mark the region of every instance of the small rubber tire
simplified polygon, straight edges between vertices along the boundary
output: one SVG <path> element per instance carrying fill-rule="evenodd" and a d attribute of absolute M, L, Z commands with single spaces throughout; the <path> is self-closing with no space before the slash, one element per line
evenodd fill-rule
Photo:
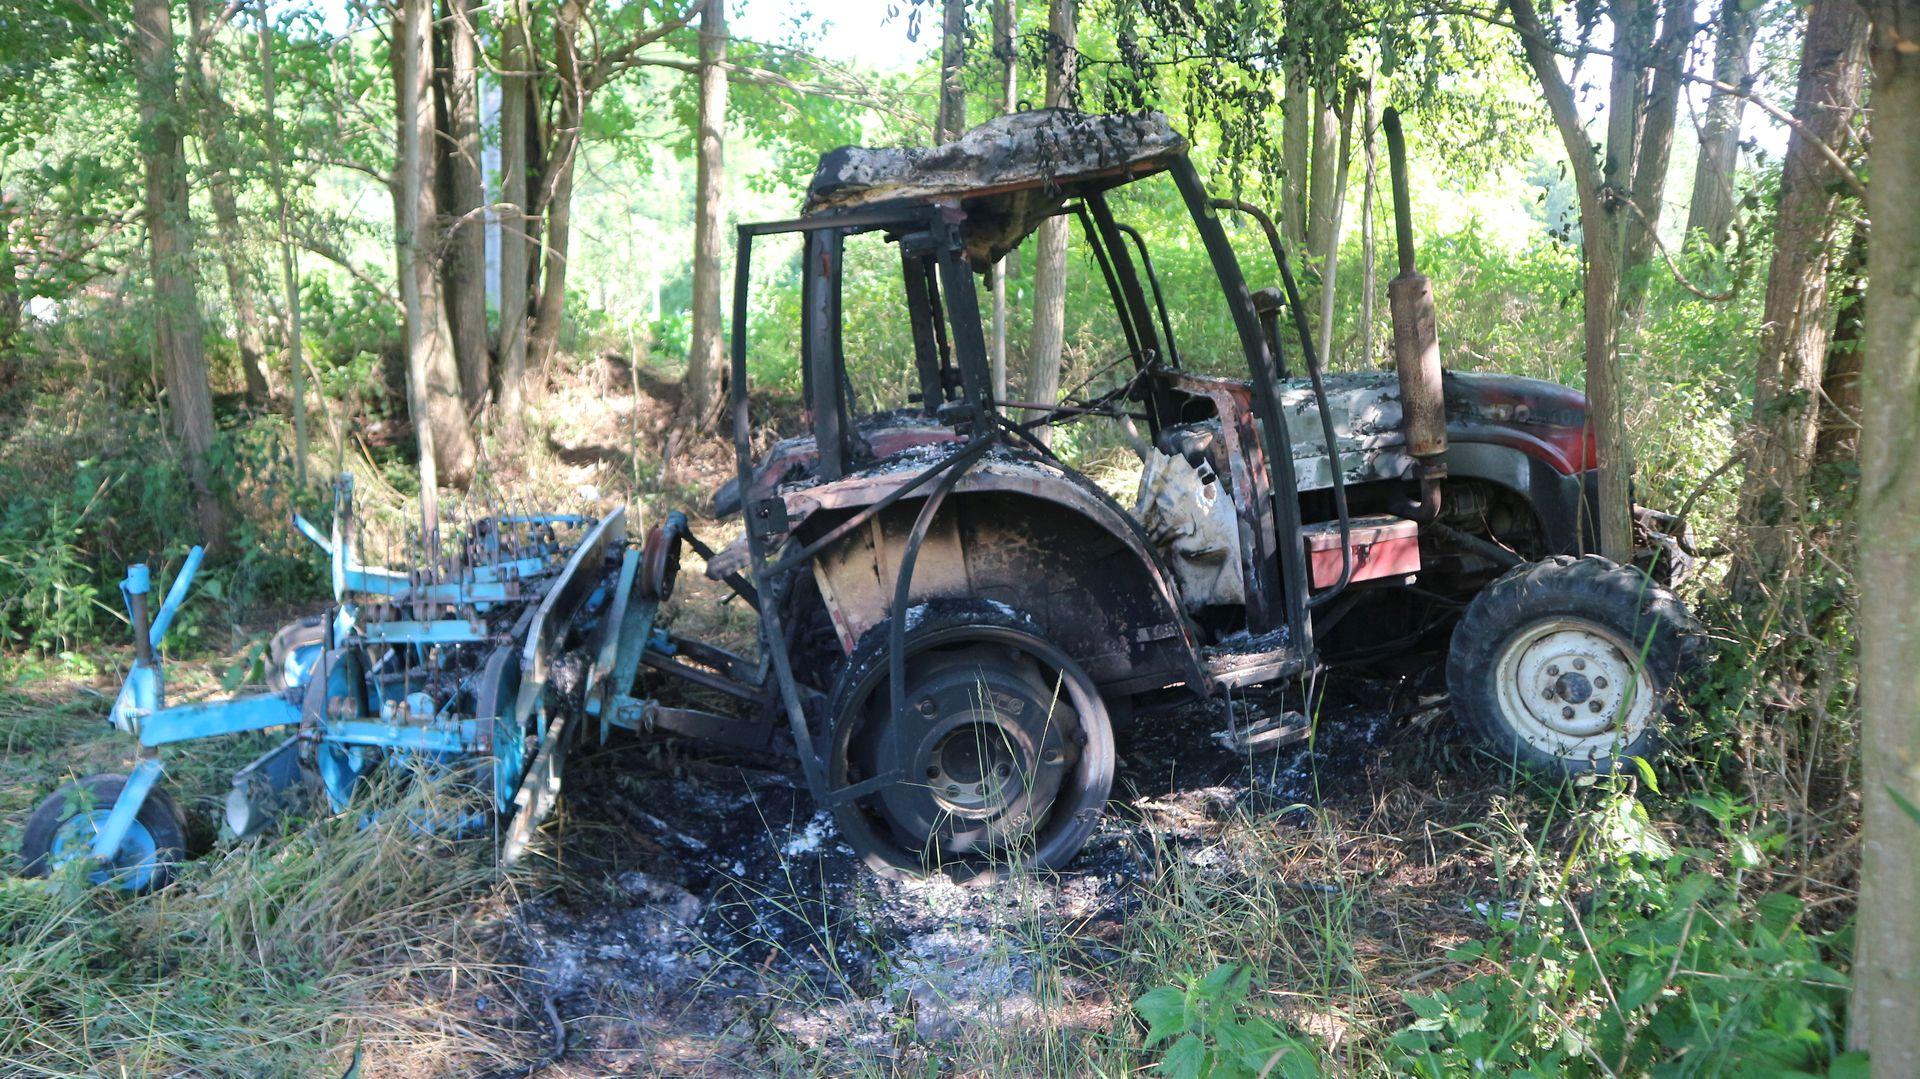
<path fill-rule="evenodd" d="M 1452 633 L 1446 675 L 1455 715 L 1501 759 L 1540 770 L 1567 774 L 1615 772 L 1635 757 L 1650 761 L 1659 751 L 1662 727 L 1671 714 L 1677 687 L 1698 649 L 1697 628 L 1678 599 L 1640 571 L 1594 555 L 1558 556 L 1516 567 L 1480 591 Z"/>
<path fill-rule="evenodd" d="M 1058 870 L 1071 861 L 1096 831 L 1114 780 L 1117 753 L 1105 704 L 1090 676 L 1063 650 L 1049 641 L 1031 617 L 1001 605 L 970 599 L 936 600 L 909 610 L 904 645 L 909 661 L 926 650 L 970 644 L 1008 645 L 1053 671 L 1080 722 L 1074 761 L 1034 828 L 1033 847 L 1019 863 L 1029 869 Z M 983 884 L 1003 879 L 1014 867 L 1011 857 L 965 857 L 932 865 L 925 852 L 904 847 L 866 805 L 875 795 L 836 806 L 832 812 L 843 837 L 878 875 L 897 879 L 923 877 L 938 872 L 961 884 Z M 825 756 L 830 788 L 848 785 L 853 740 L 870 719 L 864 712 L 872 694 L 887 692 L 889 623 L 885 620 L 866 633 L 838 676 L 828 713 L 833 718 Z"/>
<path fill-rule="evenodd" d="M 306 616 L 289 623 L 279 629 L 270 640 L 266 655 L 266 682 L 273 692 L 283 694 L 290 689 L 304 688 L 305 678 L 296 684 L 289 676 L 288 661 L 304 650 L 317 648 L 324 651 L 327 627 L 324 613 Z M 307 669 L 308 678 L 317 664 L 317 657 L 315 664 Z"/>
<path fill-rule="evenodd" d="M 105 814 L 113 807 L 128 779 L 118 774 L 99 774 L 65 784 L 43 800 L 28 819 L 23 832 L 21 852 L 26 877 L 46 877 L 56 868 L 54 848 L 63 827 L 81 813 Z M 122 890 L 139 894 L 164 888 L 174 879 L 178 865 L 186 859 L 186 818 L 177 804 L 158 784 L 150 790 L 135 817 L 135 824 L 144 830 L 154 849 L 148 861 L 141 864 L 150 870 L 136 886 L 124 881 L 115 884 Z M 96 869 L 92 875 L 96 884 L 112 882 L 111 869 Z"/>

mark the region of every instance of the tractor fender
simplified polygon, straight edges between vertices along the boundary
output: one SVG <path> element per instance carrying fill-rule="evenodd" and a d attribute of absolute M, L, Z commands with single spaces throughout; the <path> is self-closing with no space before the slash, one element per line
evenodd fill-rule
<path fill-rule="evenodd" d="M 1576 555 L 1596 549 L 1594 501 L 1597 490 L 1590 473 L 1564 474 L 1543 458 L 1509 445 L 1480 441 L 1450 433 L 1449 448 L 1442 456 L 1451 479 L 1479 479 L 1510 491 L 1532 508 L 1540 524 L 1549 554 Z"/>
<path fill-rule="evenodd" d="M 973 598 L 1015 609 L 1030 616 L 1110 694 L 1160 688 L 1182 682 L 1204 685 L 1191 626 L 1181 613 L 1171 575 L 1133 517 L 1091 482 L 1033 455 L 1001 450 L 984 457 L 961 478 L 940 508 L 916 559 L 909 601 L 914 605 L 936 598 Z M 915 491 L 814 557 L 813 572 L 842 649 L 849 653 L 862 636 L 891 613 L 897 569 L 923 498 Z M 859 474 L 783 494 L 794 535 L 803 541 L 814 538 L 913 479 L 929 462 L 919 461 L 920 468 L 884 463 Z"/>

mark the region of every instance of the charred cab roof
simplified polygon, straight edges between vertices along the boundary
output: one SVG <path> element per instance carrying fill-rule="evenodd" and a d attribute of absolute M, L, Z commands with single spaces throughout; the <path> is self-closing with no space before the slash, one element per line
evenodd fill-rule
<path fill-rule="evenodd" d="M 1160 171 L 1186 151 L 1186 142 L 1160 113 L 1088 114 L 1057 107 L 1007 114 L 972 128 L 956 141 L 932 148 L 887 148 L 841 147 L 824 154 L 807 191 L 804 215 L 808 219 L 831 218 L 859 211 L 862 218 L 893 208 L 908 211 L 940 202 L 959 202 L 966 214 L 967 253 L 976 270 L 983 270 L 1011 250 L 1069 198 L 1101 190 Z"/>

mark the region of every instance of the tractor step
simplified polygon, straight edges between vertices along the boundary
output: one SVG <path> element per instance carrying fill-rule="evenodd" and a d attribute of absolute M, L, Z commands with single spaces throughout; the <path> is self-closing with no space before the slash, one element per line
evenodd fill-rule
<path fill-rule="evenodd" d="M 1228 729 L 1215 732 L 1212 737 L 1229 751 L 1239 753 L 1272 749 L 1305 740 L 1310 734 L 1311 724 L 1307 716 L 1300 712 L 1291 710 L 1260 718 L 1245 727 L 1231 721 Z"/>
<path fill-rule="evenodd" d="M 1255 638 L 1229 637 L 1218 646 L 1203 650 L 1203 661 L 1217 688 L 1236 688 L 1261 683 L 1296 673 L 1303 669 L 1302 657 L 1286 638 L 1284 629 Z"/>

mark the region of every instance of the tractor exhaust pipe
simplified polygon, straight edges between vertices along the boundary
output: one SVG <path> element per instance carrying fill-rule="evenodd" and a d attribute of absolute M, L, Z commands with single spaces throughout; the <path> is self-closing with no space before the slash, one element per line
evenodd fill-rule
<path fill-rule="evenodd" d="M 1448 448 L 1440 355 L 1437 337 L 1434 300 L 1430 280 L 1416 270 L 1403 132 L 1396 109 L 1387 108 L 1381 117 L 1388 143 L 1393 194 L 1399 274 L 1388 283 L 1395 363 L 1400 389 L 1408 452 L 1417 460 L 1422 496 L 1394 511 L 1424 524 L 1437 518 L 1440 506 L 1440 485 L 1447 472 L 1439 458 Z"/>

